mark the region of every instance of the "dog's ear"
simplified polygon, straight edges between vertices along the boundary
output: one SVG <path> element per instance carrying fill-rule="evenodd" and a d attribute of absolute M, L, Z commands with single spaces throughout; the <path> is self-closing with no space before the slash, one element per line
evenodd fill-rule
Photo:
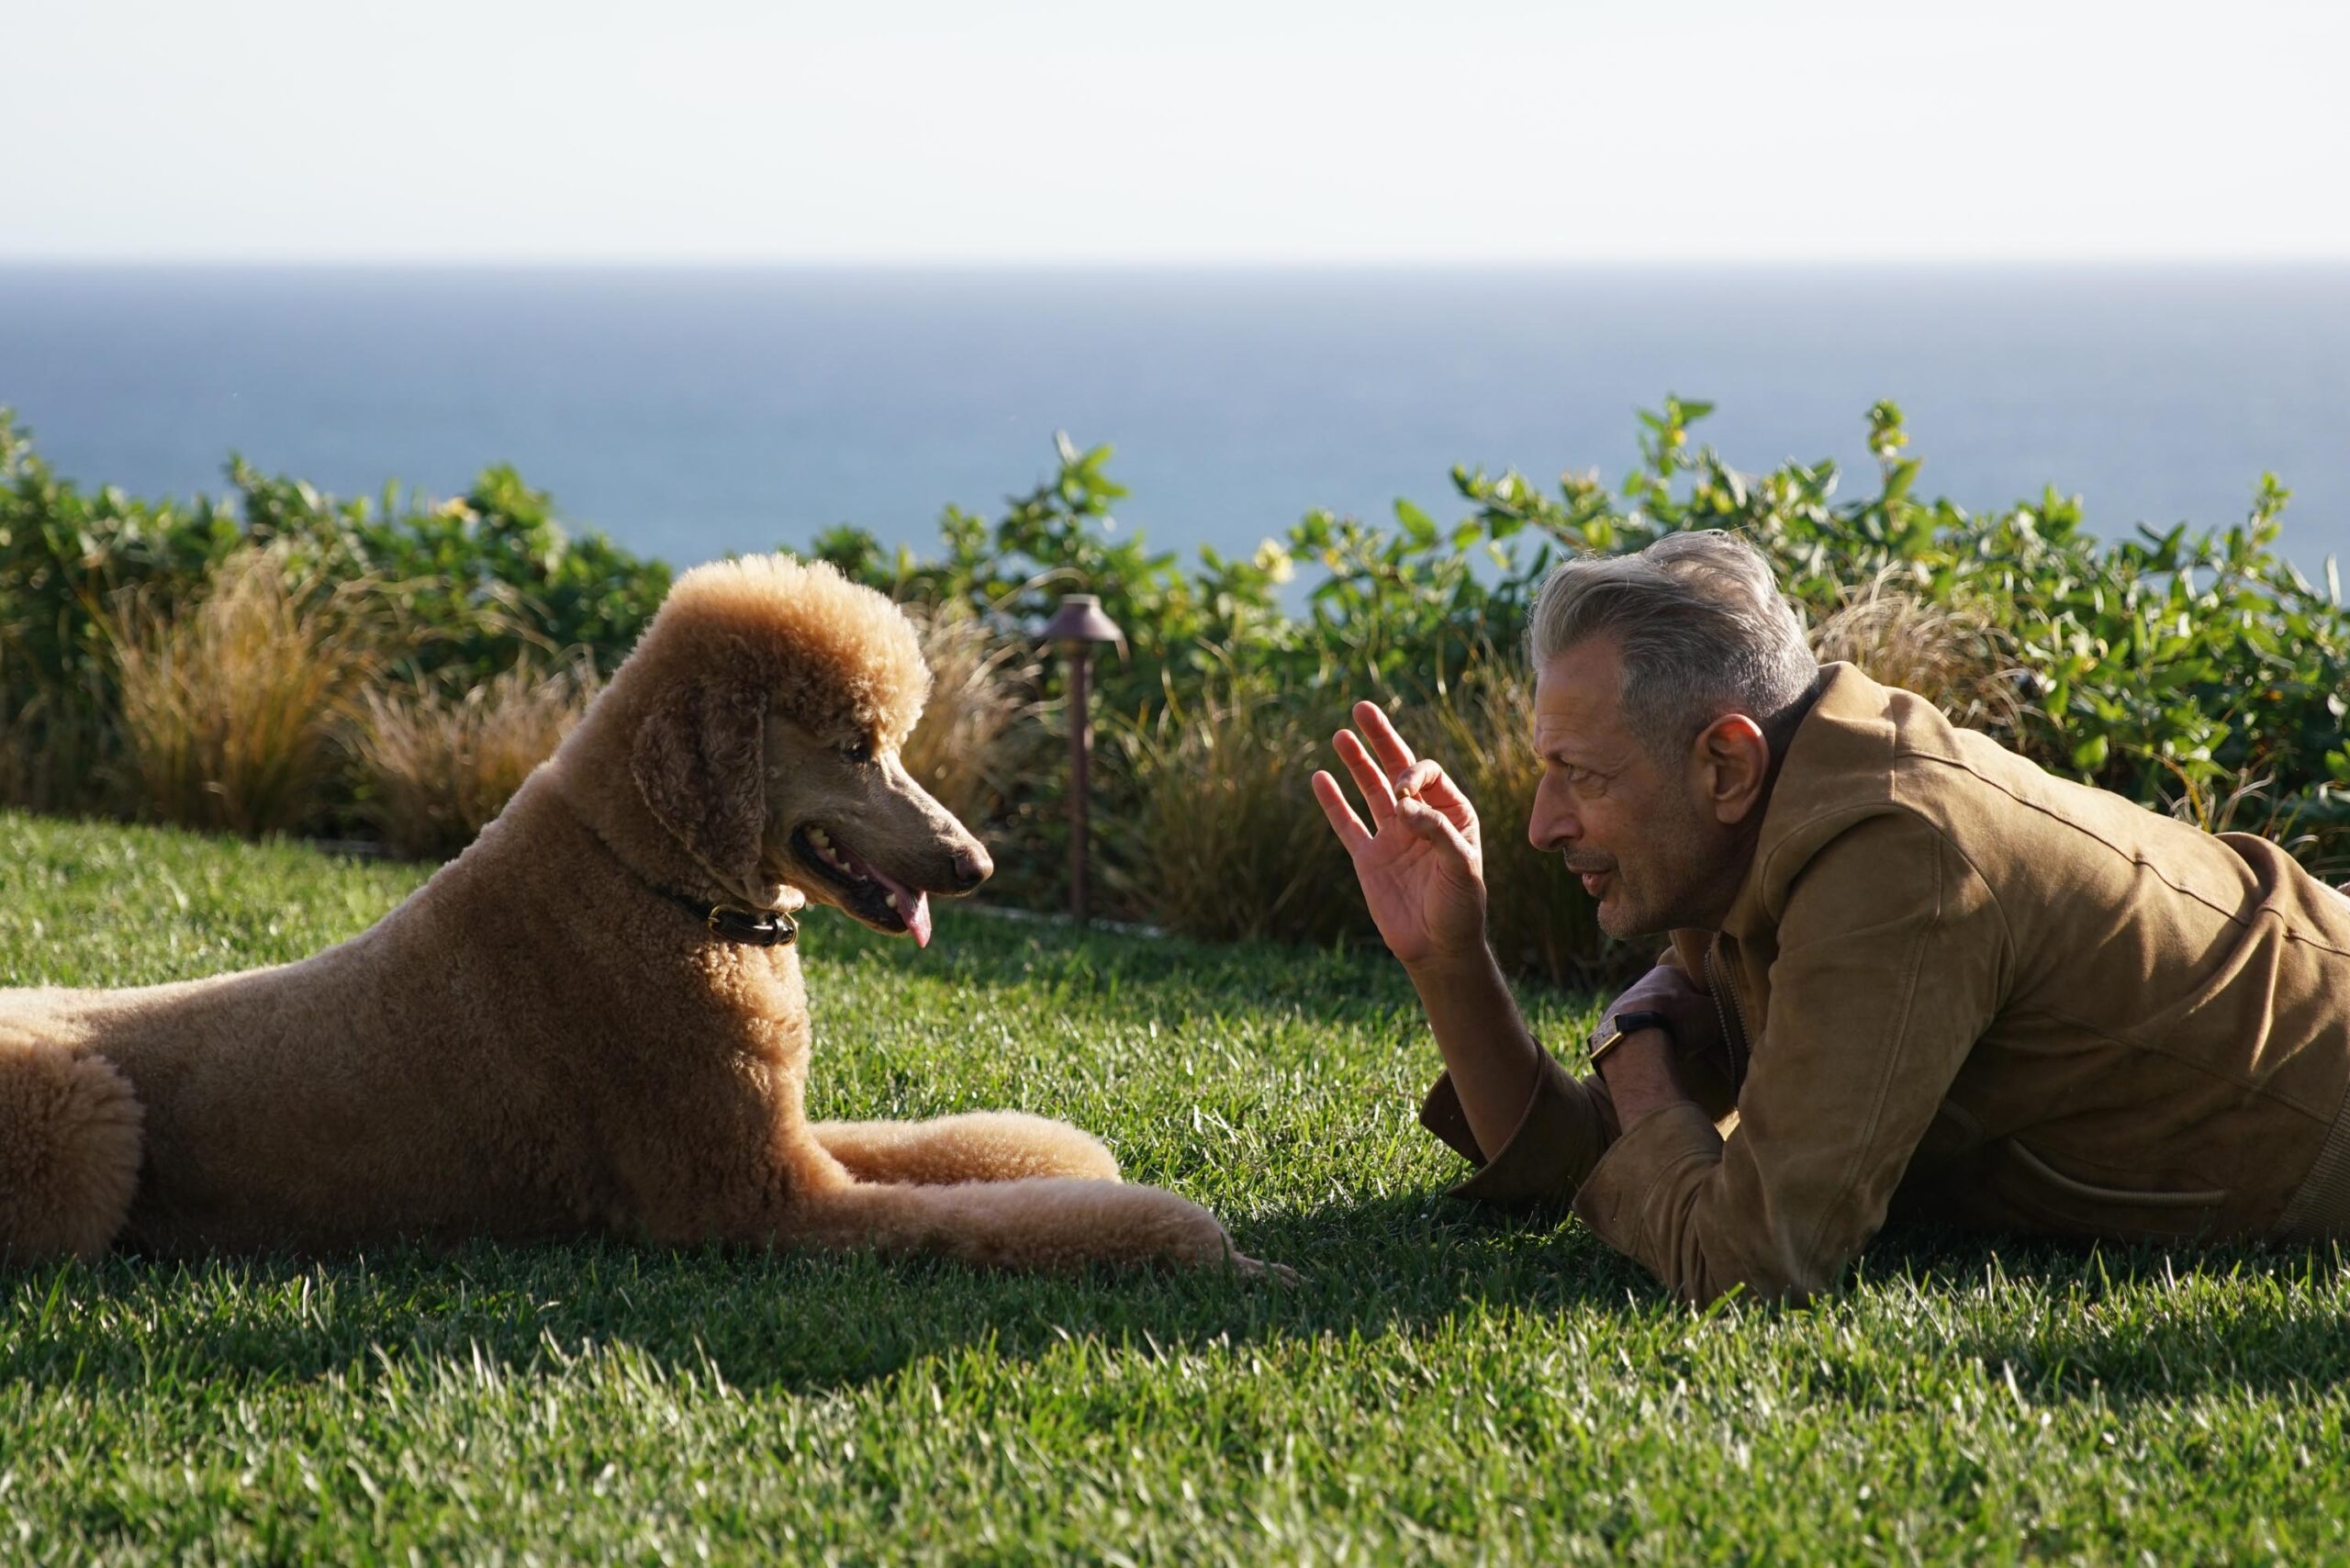
<path fill-rule="evenodd" d="M 660 698 L 637 730 L 631 755 L 631 775 L 651 812 L 680 844 L 729 888 L 747 891 L 757 884 L 767 808 L 764 773 L 766 692 L 751 681 L 714 674 L 677 685 Z"/>

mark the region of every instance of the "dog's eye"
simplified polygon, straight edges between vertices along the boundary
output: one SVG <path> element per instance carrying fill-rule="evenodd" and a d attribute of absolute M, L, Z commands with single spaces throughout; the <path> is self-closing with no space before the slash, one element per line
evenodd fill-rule
<path fill-rule="evenodd" d="M 873 754 L 869 743 L 859 741 L 842 745 L 838 750 L 843 758 L 853 765 L 861 765 L 869 761 Z"/>

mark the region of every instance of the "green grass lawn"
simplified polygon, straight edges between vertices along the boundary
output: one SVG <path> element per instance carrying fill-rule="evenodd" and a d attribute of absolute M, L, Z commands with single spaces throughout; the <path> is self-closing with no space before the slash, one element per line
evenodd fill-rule
<path fill-rule="evenodd" d="M 2350 1552 L 2350 1288 L 2336 1255 L 2086 1253 L 1930 1234 L 1888 1238 L 1849 1294 L 1812 1311 L 1676 1308 L 1570 1219 L 1470 1213 L 1438 1195 L 1458 1164 L 1412 1121 L 1435 1057 L 1401 976 L 1376 957 L 1191 946 L 948 911 L 927 954 L 817 915 L 802 935 L 818 1034 L 812 1113 L 906 1117 L 1001 1105 L 1069 1118 L 1102 1135 L 1135 1180 L 1168 1184 L 1224 1214 L 1245 1249 L 1300 1269 L 1303 1286 L 1109 1274 L 1063 1282 L 984 1275 L 950 1265 L 581 1246 L 163 1267 L 135 1260 L 0 1273 L 0 1561 L 162 1557 L 367 1560 L 1027 1559 L 1367 1562 L 1400 1560 L 2341 1557 Z M 420 873 L 185 836 L 0 817 L 0 982 L 139 983 L 293 958 L 361 929 L 420 881 Z M 1567 1042 L 1589 1019 L 1587 998 L 1532 997 L 1537 1031 Z"/>

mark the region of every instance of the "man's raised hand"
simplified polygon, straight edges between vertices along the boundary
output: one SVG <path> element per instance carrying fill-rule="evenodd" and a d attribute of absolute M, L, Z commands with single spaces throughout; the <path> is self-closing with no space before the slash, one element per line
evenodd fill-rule
<path fill-rule="evenodd" d="M 1485 904 L 1479 823 L 1472 806 L 1438 763 L 1415 756 L 1382 710 L 1365 700 L 1352 710 L 1360 732 L 1340 731 L 1334 738 L 1335 750 L 1362 795 L 1371 825 L 1367 828 L 1329 771 L 1316 771 L 1311 782 L 1317 801 L 1353 863 L 1370 911 L 1391 951 L 1408 967 L 1483 957 Z"/>

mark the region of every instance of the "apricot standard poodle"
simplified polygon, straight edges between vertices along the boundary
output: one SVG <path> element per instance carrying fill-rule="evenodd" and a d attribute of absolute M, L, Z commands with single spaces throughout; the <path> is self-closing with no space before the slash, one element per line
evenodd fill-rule
<path fill-rule="evenodd" d="M 929 896 L 968 893 L 992 870 L 984 848 L 900 767 L 897 753 L 926 699 L 929 678 L 909 623 L 888 599 L 822 566 L 767 556 L 700 567 L 679 579 L 651 627 L 575 732 L 465 853 L 375 926 L 339 946 L 285 966 L 133 991 L 0 991 L 0 1255 L 19 1261 L 121 1251 L 333 1250 L 399 1238 L 536 1239 L 608 1234 L 676 1246 L 708 1242 L 939 1253 L 983 1265 L 1032 1269 L 1150 1262 L 1261 1273 L 1203 1207 L 1162 1190 L 1125 1184 L 1101 1142 L 1066 1125 L 1016 1113 L 977 1113 L 917 1123 L 809 1123 L 802 1113 L 811 1035 L 791 914 L 814 900 L 881 931 L 929 941 Z"/>

